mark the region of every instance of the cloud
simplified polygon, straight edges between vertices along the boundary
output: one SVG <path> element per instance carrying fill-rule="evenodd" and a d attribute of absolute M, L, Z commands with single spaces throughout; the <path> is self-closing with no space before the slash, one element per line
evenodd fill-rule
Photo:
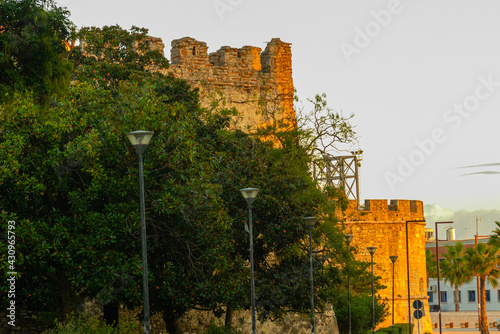
<path fill-rule="evenodd" d="M 469 168 L 485 167 L 494 166 L 500 166 L 500 163 L 490 163 L 486 164 L 482 164 L 467 166 L 456 167 L 456 169 Z"/>
<path fill-rule="evenodd" d="M 473 172 L 462 174 L 459 176 L 481 175 L 491 175 L 500 174 L 500 171 L 497 171 L 488 170 L 484 171 Z M 496 166 L 500 166 L 500 163 L 489 163 L 485 164 L 481 164 L 466 166 L 455 167 L 455 169 L 475 168 L 479 168 Z"/>
<path fill-rule="evenodd" d="M 424 206 L 424 210 L 426 221 L 430 221 L 433 222 L 443 220 L 448 220 L 454 217 L 454 212 L 451 210 L 440 206 L 440 205 L 436 204 L 432 204 L 430 205 L 426 205 Z"/>
<path fill-rule="evenodd" d="M 460 175 L 461 176 L 465 176 L 481 174 L 489 175 L 500 174 L 500 172 L 496 171 L 480 171 L 482 172 L 478 172 L 468 173 Z"/>

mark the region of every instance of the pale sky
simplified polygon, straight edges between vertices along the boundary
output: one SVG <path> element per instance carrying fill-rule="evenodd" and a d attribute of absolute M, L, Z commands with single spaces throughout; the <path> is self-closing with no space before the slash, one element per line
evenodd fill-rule
<path fill-rule="evenodd" d="M 500 122 L 500 4 L 498 0 L 453 1 L 425 0 L 356 1 L 324 0 L 309 1 L 287 0 L 193 0 L 172 1 L 162 0 L 59 0 L 58 4 L 67 7 L 72 13 L 71 19 L 78 27 L 113 25 L 129 28 L 133 25 L 148 28 L 152 36 L 161 37 L 166 45 L 165 54 L 170 59 L 170 41 L 187 36 L 206 42 L 211 53 L 223 46 L 239 47 L 250 45 L 263 48 L 274 36 L 292 44 L 293 79 L 299 98 L 304 101 L 318 93 L 326 93 L 330 107 L 347 115 L 354 113 L 353 123 L 359 136 L 359 147 L 365 152 L 361 170 L 361 196 L 365 199 L 420 199 L 435 212 L 467 210 L 462 224 L 471 224 L 468 231 L 475 230 L 475 215 L 484 215 L 485 233 L 489 232 L 494 219 L 500 220 L 500 210 L 491 217 L 485 210 L 500 209 L 500 162 L 498 129 Z M 464 233 L 457 225 L 457 237 Z"/>

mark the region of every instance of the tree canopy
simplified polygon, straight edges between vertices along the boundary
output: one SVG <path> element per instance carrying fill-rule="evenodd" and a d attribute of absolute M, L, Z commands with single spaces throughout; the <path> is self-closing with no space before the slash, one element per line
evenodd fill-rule
<path fill-rule="evenodd" d="M 465 261 L 465 254 L 463 244 L 458 242 L 453 246 L 446 246 L 447 251 L 444 255 L 444 260 L 440 264 L 440 268 L 444 281 L 450 283 L 454 288 L 455 311 L 460 312 L 459 297 L 459 287 L 471 280 L 473 276 L 468 265 Z"/>
<path fill-rule="evenodd" d="M 480 303 L 480 330 L 482 334 L 486 334 L 489 333 L 488 326 L 486 304 L 485 282 L 488 280 L 493 288 L 498 287 L 498 280 L 500 277 L 500 271 L 497 267 L 499 260 L 499 254 L 500 250 L 496 247 L 483 243 L 478 243 L 474 247 L 466 249 L 465 258 L 468 269 L 472 275 L 477 275 L 479 279 L 479 297 L 478 299 Z"/>
<path fill-rule="evenodd" d="M 202 308 L 221 314 L 224 309 L 245 309 L 250 307 L 248 234 L 245 230 L 247 206 L 239 191 L 248 186 L 262 189 L 254 204 L 254 221 L 257 306 L 261 317 L 279 318 L 286 311 L 305 312 L 309 307 L 307 230 L 302 221 L 305 216 L 320 216 L 322 223 L 314 232 L 315 243 L 323 249 L 314 255 L 315 263 L 318 308 L 339 299 L 333 286 L 341 286 L 346 273 L 353 276 L 354 291 L 365 292 L 366 264 L 352 262 L 348 270 L 338 266 L 351 258 L 342 243 L 342 233 L 332 212 L 336 210 L 310 176 L 308 166 L 314 156 L 304 142 L 309 137 L 312 144 L 316 139 L 310 132 L 290 132 L 291 140 L 283 140 L 280 147 L 250 134 L 228 130 L 230 110 L 210 112 L 199 105 L 197 92 L 181 80 L 160 74 L 157 69 L 168 67 L 168 61 L 158 53 L 147 49 L 147 30 L 134 27 L 129 31 L 114 27 L 84 28 L 79 32 L 85 46 L 73 50 L 70 58 L 74 65 L 71 85 L 66 86 L 66 94 L 53 97 L 50 104 L 40 103 L 39 94 L 51 92 L 23 89 L 17 90 L 0 104 L 0 221 L 4 231 L 9 220 L 16 220 L 19 285 L 19 303 L 32 309 L 56 312 L 63 318 L 85 297 L 98 298 L 102 303 L 117 302 L 140 306 L 142 297 L 140 248 L 138 174 L 137 156 L 125 136 L 126 132 L 142 129 L 156 133 L 145 154 L 144 172 L 146 193 L 150 295 L 153 310 L 162 311 L 170 332 L 176 333 L 175 320 L 191 308 Z M 351 128 L 340 118 L 347 135 L 339 138 L 352 139 Z M 66 13 L 50 6 L 62 19 Z M 62 28 L 72 26 L 64 19 Z"/>
<path fill-rule="evenodd" d="M 49 98 L 55 94 L 60 94 L 67 88 L 71 74 L 71 63 L 68 58 L 67 42 L 72 40 L 73 25 L 69 19 L 69 13 L 66 9 L 56 6 L 52 0 L 2 0 L 0 6 L 0 101 L 13 90 L 32 90 L 39 101 L 47 102 Z"/>

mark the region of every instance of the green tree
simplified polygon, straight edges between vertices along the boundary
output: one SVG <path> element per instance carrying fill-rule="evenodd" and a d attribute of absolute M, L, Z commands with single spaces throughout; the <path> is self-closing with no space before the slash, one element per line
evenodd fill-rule
<path fill-rule="evenodd" d="M 142 299 L 137 164 L 137 156 L 124 135 L 128 131 L 146 129 L 156 132 L 145 154 L 146 197 L 150 270 L 150 293 L 152 310 L 162 311 L 169 333 L 177 333 L 176 319 L 192 308 L 199 307 L 221 315 L 223 308 L 246 309 L 250 307 L 248 234 L 244 231 L 248 208 L 238 189 L 253 186 L 262 189 L 254 205 L 255 254 L 258 308 L 262 317 L 277 318 L 287 310 L 308 311 L 308 251 L 304 244 L 308 234 L 301 218 L 312 215 L 321 216 L 329 209 L 328 202 L 307 171 L 313 156 L 298 136 L 299 130 L 284 134 L 280 147 L 239 131 L 228 131 L 230 110 L 212 114 L 199 106 L 197 91 L 190 88 L 184 81 L 157 72 L 169 64 L 156 52 L 147 52 L 146 30 L 136 28 L 126 31 L 118 27 L 84 28 L 79 34 L 85 45 L 72 51 L 75 70 L 68 94 L 55 99 L 49 104 L 39 104 L 30 92 L 19 91 L 1 105 L 0 160 L 0 200 L 2 229 L 11 220 L 16 220 L 18 244 L 19 300 L 23 306 L 60 313 L 62 320 L 84 297 L 97 297 L 102 303 L 121 302 L 131 305 L 140 305 Z M 331 299 L 332 293 L 324 292 L 329 284 L 341 278 L 334 265 L 325 266 L 324 255 L 319 254 L 315 256 L 319 307 Z M 333 221 L 328 226 L 332 236 L 340 235 Z M 315 233 L 316 243 L 321 239 L 321 230 Z"/>
<path fill-rule="evenodd" d="M 153 48 L 146 29 L 133 26 L 129 31 L 116 25 L 115 26 L 93 27 L 84 27 L 77 33 L 82 45 L 72 50 L 71 56 L 76 68 L 73 75 L 75 80 L 84 81 L 93 80 L 98 87 L 112 91 L 118 88 L 118 84 L 123 81 L 137 81 L 141 78 L 156 76 L 161 76 L 160 71 L 168 68 L 169 62 L 160 51 Z M 168 96 L 171 103 L 181 99 L 185 101 L 193 98 L 188 86 Z"/>
<path fill-rule="evenodd" d="M 500 278 L 500 271 L 497 267 L 499 259 L 499 249 L 493 246 L 490 246 L 484 243 L 478 243 L 473 248 L 469 248 L 466 250 L 465 257 L 466 264 L 472 274 L 479 276 L 480 290 L 479 295 L 481 319 L 480 320 L 480 330 L 482 334 L 489 333 L 488 326 L 486 308 L 486 304 L 485 281 L 488 280 L 494 289 L 498 286 L 498 278 Z"/>
<path fill-rule="evenodd" d="M 2 0 L 0 4 L 0 99 L 2 100 L 11 93 L 12 89 L 21 90 L 28 89 L 33 91 L 38 100 L 44 103 L 53 95 L 62 93 L 67 88 L 71 73 L 71 63 L 68 58 L 68 53 L 66 41 L 71 40 L 73 25 L 69 19 L 69 13 L 66 9 L 56 6 L 52 0 Z"/>
<path fill-rule="evenodd" d="M 444 260 L 440 264 L 440 268 L 444 281 L 450 283 L 454 288 L 455 311 L 460 312 L 459 295 L 459 287 L 472 279 L 473 275 L 468 267 L 464 257 L 464 248 L 462 243 L 458 242 L 453 246 L 446 246 L 447 252 L 444 256 Z"/>
<path fill-rule="evenodd" d="M 353 294 L 351 297 L 351 333 L 362 333 L 371 332 L 373 322 L 372 317 L 372 299 L 371 294 Z M 349 333 L 348 301 L 346 291 L 341 291 L 333 304 L 340 334 Z M 375 307 L 375 314 L 376 324 L 378 324 L 384 320 L 388 313 L 389 306 L 377 297 Z"/>
<path fill-rule="evenodd" d="M 161 198 L 160 194 L 175 192 L 175 182 L 189 188 L 181 193 L 210 194 L 211 187 L 206 178 L 189 176 L 193 181 L 169 177 L 186 166 L 193 166 L 190 170 L 197 175 L 203 175 L 203 158 L 210 155 L 197 149 L 197 128 L 204 126 L 196 95 L 183 81 L 157 75 L 145 73 L 126 77 L 114 86 L 101 85 L 92 77 L 86 79 L 83 75 L 69 87 L 67 96 L 59 98 L 49 105 L 38 105 L 29 93 L 18 93 L 1 106 L 0 187 L 3 227 L 10 218 L 18 221 L 18 271 L 21 275 L 19 301 L 21 305 L 44 310 L 58 311 L 63 319 L 79 300 L 87 296 L 97 297 L 104 303 L 118 300 L 134 304 L 140 300 L 142 290 L 138 274 L 141 266 L 138 228 L 137 157 L 131 146 L 126 143 L 125 132 L 141 128 L 149 128 L 156 132 L 155 142 L 158 146 L 149 149 L 150 159 L 146 158 L 146 177 L 153 198 Z M 199 206 L 208 218 L 219 211 L 214 208 Z M 123 63 L 124 72 L 135 64 Z M 150 234 L 156 236 L 154 223 Z M 153 173 L 153 180 L 148 180 L 149 173 Z M 220 230 L 215 235 L 225 235 Z M 187 206 L 197 206 L 183 202 Z"/>
<path fill-rule="evenodd" d="M 0 188 L 1 224 L 3 229 L 9 220 L 16 220 L 18 244 L 19 301 L 22 306 L 59 313 L 62 320 L 84 297 L 97 297 L 102 303 L 123 302 L 130 305 L 140 305 L 142 299 L 137 165 L 137 156 L 124 135 L 128 130 L 147 129 L 156 133 L 145 155 L 145 171 L 151 298 L 153 310 L 162 311 L 170 333 L 176 333 L 175 320 L 190 308 L 199 307 L 221 314 L 222 307 L 249 308 L 248 237 L 244 228 L 248 209 L 238 189 L 253 186 L 263 189 L 254 205 L 255 253 L 259 308 L 264 317 L 277 317 L 285 310 L 308 310 L 306 270 L 307 254 L 301 246 L 307 234 L 301 217 L 320 214 L 319 209 L 326 200 L 308 173 L 309 156 L 295 143 L 278 148 L 242 132 L 227 131 L 230 111 L 212 114 L 199 107 L 197 93 L 183 81 L 151 71 L 166 66 L 166 61 L 153 54 L 145 55 L 137 46 L 146 43 L 144 30 L 134 29 L 125 33 L 117 27 L 109 29 L 86 29 L 81 36 L 85 36 L 85 48 L 72 51 L 75 65 L 74 80 L 66 95 L 40 106 L 30 92 L 18 92 L 1 105 L 0 160 Z M 115 45 L 110 52 L 122 52 L 123 57 L 108 55 L 104 49 L 101 58 L 85 57 L 86 50 L 98 50 L 101 44 Z M 265 287 L 272 284 L 278 289 L 268 296 Z M 328 281 L 318 276 L 318 288 Z M 113 36 L 123 41 L 114 43 Z"/>
<path fill-rule="evenodd" d="M 500 223 L 499 221 L 495 221 L 495 223 L 497 226 L 495 230 L 493 230 L 493 234 L 489 236 L 488 244 L 495 246 L 498 248 L 500 248 Z"/>
<path fill-rule="evenodd" d="M 429 285 L 429 278 L 436 278 L 437 276 L 437 265 L 436 261 L 435 256 L 430 250 L 426 249 L 426 263 L 427 281 L 427 285 Z"/>

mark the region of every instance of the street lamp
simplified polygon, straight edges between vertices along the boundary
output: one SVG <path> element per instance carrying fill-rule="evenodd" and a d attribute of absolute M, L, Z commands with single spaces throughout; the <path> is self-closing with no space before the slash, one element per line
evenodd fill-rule
<path fill-rule="evenodd" d="M 392 334 L 394 334 L 394 321 L 395 317 L 394 313 L 395 307 L 394 308 L 395 290 L 395 285 L 394 287 L 395 281 L 395 274 L 394 276 L 395 270 L 395 263 L 398 257 L 399 256 L 394 255 L 390 255 L 392 256 L 389 256 L 392 263 Z"/>
<path fill-rule="evenodd" d="M 313 272 L 312 251 L 312 230 L 318 218 L 314 217 L 306 217 L 302 219 L 306 224 L 309 230 L 310 252 L 309 251 L 310 259 L 310 288 L 311 310 L 311 334 L 314 334 L 314 301 L 313 280 Z"/>
<path fill-rule="evenodd" d="M 256 334 L 255 308 L 255 295 L 254 272 L 254 266 L 253 243 L 253 238 L 252 215 L 252 204 L 257 196 L 260 189 L 256 188 L 245 188 L 239 190 L 246 201 L 248 205 L 249 211 L 249 232 L 250 254 L 250 261 L 251 283 L 251 306 L 252 328 L 252 334 Z"/>
<path fill-rule="evenodd" d="M 437 290 L 438 298 L 439 318 L 439 326 L 440 334 L 442 334 L 441 317 L 441 306 L 440 285 L 440 273 L 439 262 L 438 243 L 439 239 L 438 238 L 438 230 L 437 225 L 440 224 L 453 224 L 453 221 L 446 221 L 442 222 L 435 222 L 435 229 L 436 235 L 435 240 L 436 248 L 437 278 Z"/>
<path fill-rule="evenodd" d="M 139 169 L 140 191 L 140 203 L 141 225 L 141 235 L 143 280 L 144 316 L 144 329 L 146 334 L 150 334 L 150 324 L 149 301 L 148 276 L 147 261 L 146 227 L 145 216 L 144 180 L 143 174 L 143 154 L 153 135 L 153 132 L 140 130 L 138 131 L 130 132 L 126 134 L 129 140 L 136 150 L 139 158 Z"/>
<path fill-rule="evenodd" d="M 351 303 L 350 299 L 351 295 L 350 290 L 350 278 L 347 262 L 346 263 L 347 280 L 348 286 L 348 321 L 349 327 L 348 333 L 351 334 Z M 349 246 L 353 238 L 353 235 L 347 234 L 345 235 L 344 236 L 344 241 L 346 242 L 348 250 L 349 252 Z"/>
<path fill-rule="evenodd" d="M 367 247 L 367 249 L 371 256 L 371 260 L 372 280 L 372 332 L 375 333 L 375 308 L 374 289 L 374 281 L 373 262 L 373 256 L 377 248 L 378 247 Z"/>

